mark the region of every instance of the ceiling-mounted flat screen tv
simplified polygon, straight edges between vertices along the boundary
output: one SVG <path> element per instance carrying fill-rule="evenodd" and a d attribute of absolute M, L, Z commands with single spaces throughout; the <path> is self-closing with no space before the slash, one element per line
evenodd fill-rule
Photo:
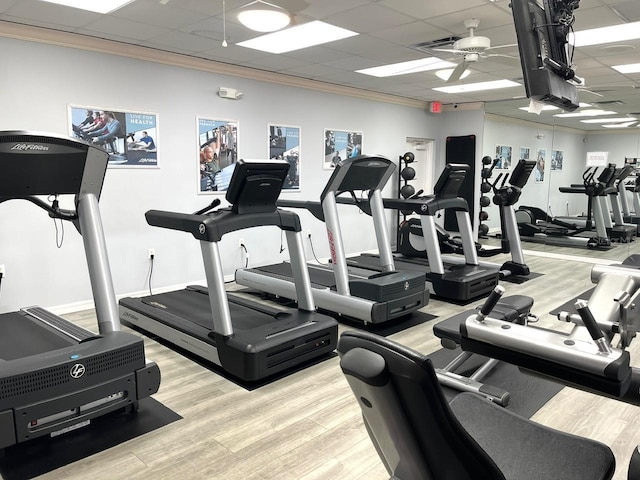
<path fill-rule="evenodd" d="M 536 101 L 556 106 L 568 111 L 572 111 L 579 107 L 575 75 L 571 64 L 572 48 L 567 40 L 572 29 L 574 20 L 573 12 L 579 5 L 579 0 L 512 0 L 511 4 L 526 92 L 528 97 Z"/>

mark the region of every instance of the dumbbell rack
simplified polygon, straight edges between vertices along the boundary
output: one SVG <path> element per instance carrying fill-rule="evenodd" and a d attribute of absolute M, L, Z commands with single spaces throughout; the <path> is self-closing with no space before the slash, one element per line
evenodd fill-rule
<path fill-rule="evenodd" d="M 491 178 L 493 171 L 499 159 L 494 159 L 492 160 L 490 156 L 484 156 L 482 160 L 483 167 L 481 175 L 482 180 L 481 182 L 481 186 L 480 209 L 478 219 L 479 219 L 478 234 L 479 238 L 487 238 L 488 226 L 482 222 L 488 220 L 488 213 L 483 209 L 491 204 L 491 199 L 485 194 L 491 192 L 493 185 L 489 182 L 489 178 Z"/>
<path fill-rule="evenodd" d="M 403 198 L 405 199 L 416 195 L 416 193 L 421 194 L 422 190 L 416 191 L 415 187 L 410 182 L 415 179 L 416 173 L 414 168 L 409 165 L 415 161 L 415 155 L 411 152 L 407 152 L 399 157 L 399 161 L 400 171 L 398 177 L 398 198 Z M 398 210 L 396 214 L 396 222 L 397 226 L 396 231 L 396 245 L 399 245 L 400 241 L 400 227 L 402 223 L 406 221 L 407 217 L 413 213 L 410 211 L 402 211 Z"/>

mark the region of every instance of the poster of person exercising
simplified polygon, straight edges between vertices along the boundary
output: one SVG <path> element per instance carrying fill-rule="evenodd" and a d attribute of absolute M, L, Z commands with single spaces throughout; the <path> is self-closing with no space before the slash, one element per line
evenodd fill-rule
<path fill-rule="evenodd" d="M 197 117 L 199 181 L 198 193 L 215 193 L 226 192 L 237 160 L 238 144 L 238 122 L 233 120 L 219 120 Z"/>
<path fill-rule="evenodd" d="M 156 113 L 130 112 L 101 107 L 69 106 L 69 135 L 100 146 L 110 153 L 108 167 L 133 168 L 141 168 L 158 167 L 158 117 Z"/>
<path fill-rule="evenodd" d="M 337 163 L 343 159 L 357 156 L 362 154 L 362 148 L 363 132 L 352 132 L 329 129 L 324 129 L 325 147 L 325 154 L 323 164 L 323 169 L 328 170 L 334 168 Z"/>
<path fill-rule="evenodd" d="M 268 145 L 269 159 L 286 160 L 290 166 L 288 174 L 282 189 L 293 190 L 300 190 L 300 148 L 301 138 L 300 136 L 301 128 L 296 126 L 288 126 L 277 124 L 268 124 L 269 146 Z"/>

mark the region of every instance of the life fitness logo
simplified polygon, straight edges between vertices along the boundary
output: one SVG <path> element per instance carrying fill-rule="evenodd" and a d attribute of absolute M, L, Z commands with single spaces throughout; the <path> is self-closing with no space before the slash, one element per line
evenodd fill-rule
<path fill-rule="evenodd" d="M 34 144 L 16 144 L 10 149 L 12 150 L 25 151 L 45 151 L 49 150 L 49 147 L 44 145 Z"/>
<path fill-rule="evenodd" d="M 80 378 L 84 375 L 86 371 L 86 367 L 82 364 L 78 363 L 72 366 L 70 370 L 70 376 L 75 379 L 79 379 Z"/>
<path fill-rule="evenodd" d="M 335 265 L 337 264 L 335 248 L 334 241 L 334 236 L 331 230 L 327 229 L 328 240 L 329 242 L 330 252 L 333 264 Z"/>

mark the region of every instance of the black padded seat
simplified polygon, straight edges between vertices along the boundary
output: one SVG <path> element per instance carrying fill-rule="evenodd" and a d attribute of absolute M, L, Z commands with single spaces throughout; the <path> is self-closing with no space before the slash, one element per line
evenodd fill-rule
<path fill-rule="evenodd" d="M 615 460 L 609 447 L 603 444 L 546 427 L 517 415 L 477 395 L 469 393 L 460 393 L 450 403 L 451 409 L 462 426 L 492 459 L 507 480 L 539 480 L 546 479 L 569 480 L 608 479 L 612 477 L 615 470 Z"/>
<path fill-rule="evenodd" d="M 615 468 L 615 459 L 611 450 L 602 443 L 554 430 L 512 413 L 470 393 L 459 394 L 449 405 L 443 394 L 431 362 L 427 357 L 388 339 L 364 331 L 349 331 L 342 334 L 338 346 L 342 369 L 362 411 L 364 422 L 370 437 L 390 476 L 396 480 L 604 480 L 612 478 Z"/>
<path fill-rule="evenodd" d="M 527 315 L 531 309 L 534 303 L 533 298 L 523 295 L 512 295 L 501 299 L 492 310 L 489 316 L 496 319 L 509 322 L 514 322 L 523 324 L 523 316 Z M 477 312 L 477 310 L 469 310 L 453 316 L 434 325 L 434 334 L 439 338 L 445 340 L 450 340 L 456 344 L 460 344 L 460 323 L 465 321 L 471 315 Z M 455 348 L 455 346 L 451 346 L 442 344 L 448 348 Z"/>

